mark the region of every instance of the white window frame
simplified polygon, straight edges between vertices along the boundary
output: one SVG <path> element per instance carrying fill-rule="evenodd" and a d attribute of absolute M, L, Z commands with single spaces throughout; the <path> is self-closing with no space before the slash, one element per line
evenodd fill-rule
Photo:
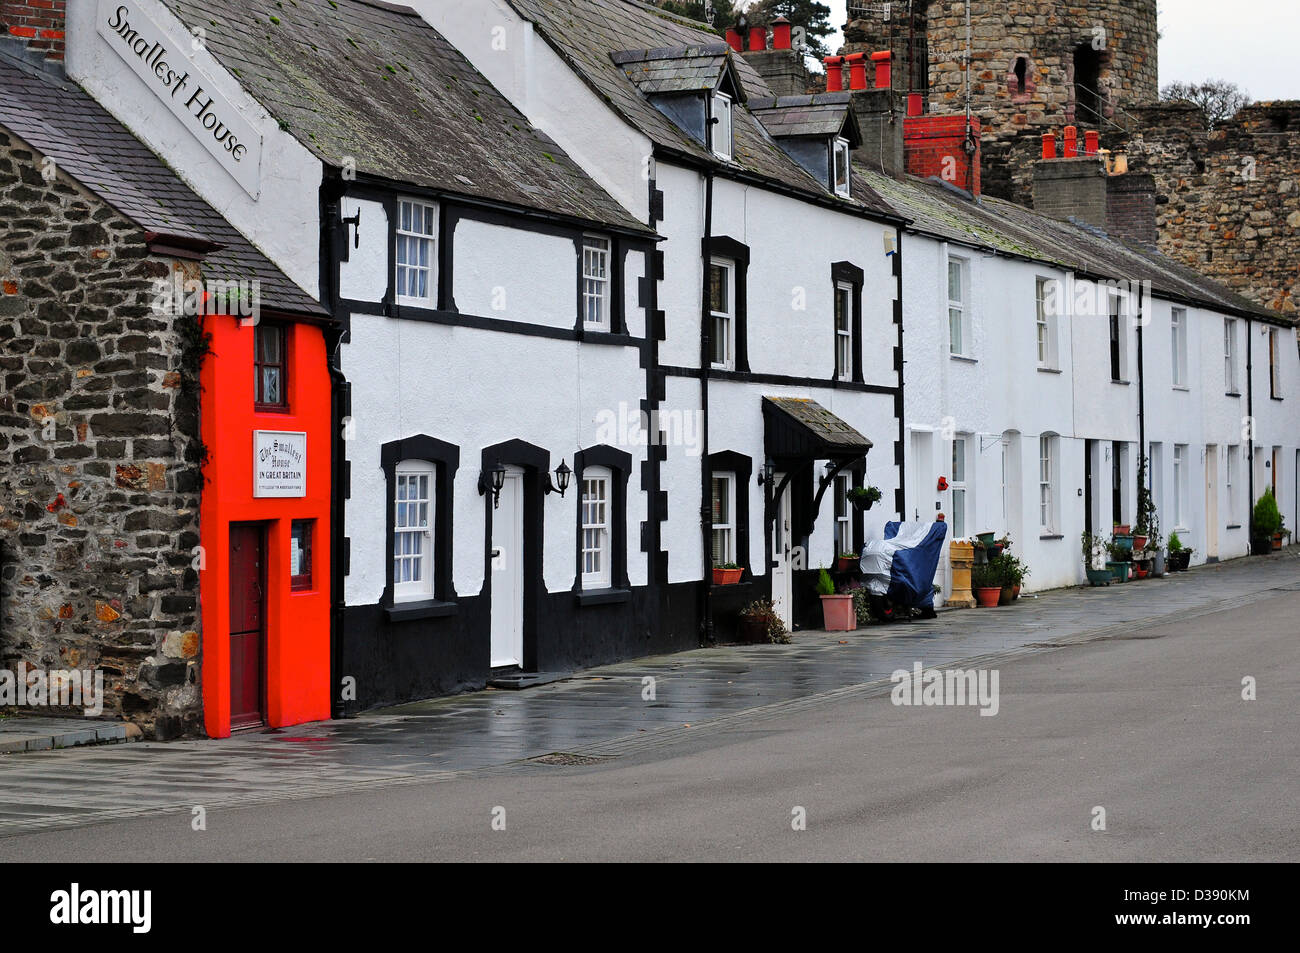
<path fill-rule="evenodd" d="M 1036 335 L 1036 348 L 1038 367 L 1045 370 L 1058 370 L 1058 313 L 1061 295 L 1058 291 L 1052 292 L 1053 287 L 1059 289 L 1058 279 L 1037 276 L 1035 286 Z M 1049 298 L 1052 304 L 1049 308 Z"/>
<path fill-rule="evenodd" d="M 1279 330 L 1271 326 L 1268 330 L 1269 356 L 1270 395 L 1274 399 L 1281 399 L 1282 395 L 1281 380 L 1281 365 L 1280 360 L 1281 344 Z"/>
<path fill-rule="evenodd" d="M 849 140 L 839 137 L 834 141 L 832 153 L 832 185 L 836 194 L 845 197 L 851 197 L 851 153 Z M 841 171 L 844 175 L 841 181 Z"/>
<path fill-rule="evenodd" d="M 1009 444 L 1007 439 L 1004 435 L 1000 442 L 1000 485 L 1002 521 L 1004 527 L 1009 524 L 1008 487 L 1008 466 Z"/>
<path fill-rule="evenodd" d="M 719 487 L 725 502 L 726 521 L 712 523 L 712 558 L 715 566 L 731 563 L 740 564 L 737 556 L 738 534 L 736 507 L 737 480 L 735 472 L 717 472 L 712 474 L 711 501 L 711 516 L 717 514 L 717 508 L 713 504 L 718 498 Z M 717 555 L 717 539 L 720 532 L 724 534 L 723 554 L 720 559 Z"/>
<path fill-rule="evenodd" d="M 1189 461 L 1188 456 L 1188 445 L 1175 444 L 1173 455 L 1173 529 L 1183 532 L 1187 532 L 1189 528 L 1184 524 L 1184 518 L 1187 514 L 1187 494 L 1188 486 L 1187 473 Z"/>
<path fill-rule="evenodd" d="M 581 562 L 582 584 L 584 589 L 609 588 L 612 584 L 612 526 L 613 502 L 611 494 L 613 485 L 611 470 L 603 467 L 588 467 L 583 470 L 580 502 L 581 512 Z"/>
<path fill-rule="evenodd" d="M 583 322 L 586 329 L 603 331 L 610 330 L 611 243 L 608 238 L 595 235 L 584 235 L 582 247 L 583 301 Z"/>
<path fill-rule="evenodd" d="M 1058 436 L 1045 434 L 1039 437 L 1039 449 L 1040 529 L 1044 535 L 1057 535 L 1056 505 L 1057 501 L 1056 484 L 1056 474 L 1058 450 Z"/>
<path fill-rule="evenodd" d="M 713 311 L 713 302 L 710 300 L 710 313 L 714 325 L 711 331 L 711 346 L 713 350 L 711 357 L 711 365 L 714 369 L 731 370 L 735 369 L 736 335 L 736 285 L 737 267 L 735 262 L 728 259 L 712 258 L 709 266 L 725 269 L 726 311 Z M 724 323 L 726 332 L 722 339 L 726 350 L 723 362 L 716 361 L 718 342 L 718 325 L 720 321 Z"/>
<path fill-rule="evenodd" d="M 715 155 L 726 160 L 731 160 L 734 154 L 733 135 L 733 125 L 734 108 L 732 96 L 724 92 L 718 91 L 712 96 L 712 118 L 716 120 L 712 127 L 712 149 Z"/>
<path fill-rule="evenodd" d="M 1228 521 L 1229 525 L 1239 525 L 1237 510 L 1236 495 L 1234 491 L 1234 484 L 1240 456 L 1240 446 L 1232 445 L 1227 448 L 1225 486 Z"/>
<path fill-rule="evenodd" d="M 847 495 L 852 486 L 851 475 L 838 474 L 835 479 L 835 500 L 834 505 L 836 557 L 841 554 L 854 552 L 854 542 L 852 530 L 852 509 Z"/>
<path fill-rule="evenodd" d="M 1172 385 L 1175 389 L 1188 389 L 1188 371 L 1187 310 L 1182 308 L 1172 308 L 1171 316 Z"/>
<path fill-rule="evenodd" d="M 1237 353 L 1237 320 L 1227 316 L 1224 320 L 1224 348 L 1226 393 L 1232 395 L 1240 395 Z"/>
<path fill-rule="evenodd" d="M 388 557 L 394 561 L 393 602 L 407 602 L 434 598 L 434 534 L 436 513 L 437 485 L 436 467 L 429 461 L 411 460 L 398 463 L 394 470 L 394 481 L 391 490 L 394 508 L 393 550 Z M 425 477 L 428 481 L 426 495 L 411 497 L 409 490 L 411 483 Z M 404 580 L 404 565 L 412 566 L 411 580 Z M 403 543 L 408 537 L 412 543 L 409 553 L 405 551 Z M 411 507 L 425 507 L 413 514 Z M 409 489 L 403 499 L 402 488 Z M 416 492 L 421 490 L 417 481 Z"/>
<path fill-rule="evenodd" d="M 396 299 L 398 303 L 424 307 L 436 307 L 438 293 L 437 244 L 440 211 L 438 205 L 411 199 L 399 199 L 398 204 L 397 238 L 394 258 Z M 411 270 L 417 274 L 424 273 L 427 281 L 424 295 L 412 295 L 407 292 Z M 427 264 L 401 260 L 410 247 L 427 248 Z M 411 228 L 403 227 L 409 209 Z M 415 222 L 417 210 L 419 214 L 421 230 L 416 229 Z"/>
<path fill-rule="evenodd" d="M 970 438 L 964 434 L 959 434 L 952 440 L 952 472 L 950 480 L 952 519 L 952 534 L 954 539 L 962 539 L 968 536 L 967 529 L 969 506 L 969 487 L 966 474 L 969 469 L 969 456 Z"/>
<path fill-rule="evenodd" d="M 837 282 L 835 290 L 836 320 L 836 376 L 839 381 L 852 381 L 854 365 L 853 310 L 855 288 L 851 283 Z"/>
<path fill-rule="evenodd" d="M 948 255 L 945 278 L 948 300 L 949 353 L 951 357 L 968 358 L 974 356 L 971 345 L 970 298 L 971 263 L 969 259 Z M 952 298 L 952 278 L 954 265 L 956 266 L 961 286 L 959 298 Z M 954 341 L 954 326 L 958 340 Z"/>

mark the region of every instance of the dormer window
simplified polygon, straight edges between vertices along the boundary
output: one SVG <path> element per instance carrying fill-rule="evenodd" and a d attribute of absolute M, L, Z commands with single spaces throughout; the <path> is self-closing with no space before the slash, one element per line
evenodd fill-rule
<path fill-rule="evenodd" d="M 712 149 L 715 155 L 726 160 L 731 160 L 733 156 L 733 128 L 732 115 L 733 101 L 731 96 L 722 92 L 718 92 L 713 95 L 713 108 Z"/>
<path fill-rule="evenodd" d="M 851 193 L 850 171 L 851 163 L 849 141 L 841 137 L 836 139 L 833 144 L 834 154 L 834 189 L 837 195 L 849 197 Z"/>

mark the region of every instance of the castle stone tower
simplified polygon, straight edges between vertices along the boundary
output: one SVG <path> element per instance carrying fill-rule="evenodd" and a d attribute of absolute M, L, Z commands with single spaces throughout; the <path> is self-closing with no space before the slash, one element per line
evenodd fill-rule
<path fill-rule="evenodd" d="M 850 0 L 845 51 L 891 49 L 894 53 L 896 87 L 925 94 L 929 111 L 942 114 L 964 111 L 966 99 L 964 57 L 967 44 L 966 5 L 970 6 L 971 63 L 969 80 L 972 112 L 980 118 L 983 131 L 984 189 L 991 194 L 1028 201 L 1029 163 L 1040 148 L 1042 134 L 1069 125 L 1099 130 L 1105 143 L 1107 131 L 1130 130 L 1134 107 L 1158 100 L 1158 63 L 1157 0 L 929 0 L 900 0 L 890 3 Z M 909 71 L 907 63 L 928 64 L 928 76 L 917 64 Z"/>

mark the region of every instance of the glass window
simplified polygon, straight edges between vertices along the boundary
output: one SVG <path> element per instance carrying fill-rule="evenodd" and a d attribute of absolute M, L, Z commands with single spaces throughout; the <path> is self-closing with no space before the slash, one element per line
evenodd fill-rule
<path fill-rule="evenodd" d="M 1175 445 L 1173 459 L 1173 527 L 1179 529 L 1185 529 L 1184 518 L 1187 514 L 1186 506 L 1187 482 L 1187 445 Z"/>
<path fill-rule="evenodd" d="M 584 323 L 588 328 L 605 330 L 609 328 L 609 271 L 610 241 L 601 238 L 585 237 L 583 244 L 583 291 Z"/>
<path fill-rule="evenodd" d="M 1228 394 L 1240 394 L 1237 366 L 1237 320 L 1232 318 L 1225 318 L 1224 323 L 1225 386 Z"/>
<path fill-rule="evenodd" d="M 1127 363 L 1126 321 L 1121 296 L 1112 294 L 1110 300 L 1109 328 L 1110 332 L 1110 368 L 1113 381 L 1120 382 L 1126 381 Z"/>
<path fill-rule="evenodd" d="M 1187 324 L 1186 311 L 1182 309 L 1176 308 L 1172 310 L 1171 325 L 1172 375 L 1173 387 L 1186 387 L 1188 382 Z"/>
<path fill-rule="evenodd" d="M 968 489 L 966 480 L 967 458 L 967 438 L 957 437 L 953 440 L 952 463 L 951 469 L 952 477 L 950 483 L 952 491 L 952 532 L 954 540 L 967 537 L 967 505 Z"/>
<path fill-rule="evenodd" d="M 1055 496 L 1054 483 L 1056 440 L 1054 435 L 1042 435 L 1040 439 L 1040 471 L 1039 475 L 1040 495 L 1040 526 L 1044 533 L 1055 534 Z"/>
<path fill-rule="evenodd" d="M 1226 458 L 1226 473 L 1225 486 L 1228 521 L 1230 525 L 1237 525 L 1239 521 L 1234 485 L 1237 479 L 1238 463 L 1240 451 L 1239 446 L 1229 446 Z"/>
<path fill-rule="evenodd" d="M 395 468 L 393 580 L 395 601 L 433 597 L 432 541 L 434 508 L 435 474 L 433 465 L 424 461 L 406 461 Z"/>
<path fill-rule="evenodd" d="M 255 326 L 255 401 L 258 409 L 287 410 L 287 376 L 286 331 L 283 325 L 263 322 Z"/>
<path fill-rule="evenodd" d="M 846 381 L 852 380 L 853 374 L 853 285 L 838 284 L 835 293 L 836 363 L 836 375 L 838 379 Z"/>
<path fill-rule="evenodd" d="M 584 470 L 582 482 L 582 582 L 584 587 L 608 587 L 611 583 L 611 533 L 610 516 L 611 508 L 609 471 L 602 468 L 590 468 Z"/>
<path fill-rule="evenodd" d="M 852 485 L 849 475 L 840 474 L 835 479 L 835 536 L 836 556 L 855 552 L 851 516 L 851 506 L 847 497 Z"/>
<path fill-rule="evenodd" d="M 851 182 L 850 178 L 851 162 L 850 143 L 846 140 L 841 138 L 836 140 L 834 151 L 834 187 L 837 194 L 847 197 L 851 194 Z"/>
<path fill-rule="evenodd" d="M 716 121 L 713 126 L 712 139 L 712 147 L 715 154 L 724 159 L 731 159 L 733 154 L 733 142 L 732 99 L 729 95 L 719 92 L 713 96 L 713 116 Z"/>
<path fill-rule="evenodd" d="M 969 330 L 967 316 L 968 263 L 961 259 L 948 259 L 948 306 L 951 354 L 961 356 L 969 356 Z"/>
<path fill-rule="evenodd" d="M 715 567 L 736 562 L 735 486 L 735 474 L 725 473 L 712 476 L 712 556 Z"/>
<path fill-rule="evenodd" d="M 1280 363 L 1280 342 L 1278 328 L 1270 328 L 1268 332 L 1269 360 L 1270 392 L 1272 398 L 1281 398 Z"/>
<path fill-rule="evenodd" d="M 313 589 L 313 550 L 314 520 L 293 520 L 291 530 L 291 546 L 290 559 L 292 591 L 304 591 Z"/>
<path fill-rule="evenodd" d="M 711 344 L 712 348 L 712 363 L 714 368 L 730 370 L 734 368 L 735 330 L 735 267 L 733 262 L 715 259 L 710 265 L 710 305 L 713 323 Z"/>
<path fill-rule="evenodd" d="M 423 203 L 403 200 L 398 203 L 399 217 L 396 246 L 397 259 L 396 276 L 396 294 L 399 301 L 431 307 L 436 298 L 435 266 L 434 253 L 437 224 L 437 207 Z"/>

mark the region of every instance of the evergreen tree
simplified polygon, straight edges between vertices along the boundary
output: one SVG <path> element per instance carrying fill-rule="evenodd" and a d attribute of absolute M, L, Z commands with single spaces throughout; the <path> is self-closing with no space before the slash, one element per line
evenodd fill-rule
<path fill-rule="evenodd" d="M 783 15 L 796 28 L 802 27 L 805 32 L 806 53 L 820 61 L 831 53 L 824 40 L 835 31 L 830 21 L 831 9 L 828 5 L 817 0 L 756 0 L 746 9 L 745 14 L 750 23 L 756 25 L 765 25 Z"/>
<path fill-rule="evenodd" d="M 705 0 L 656 0 L 656 5 L 669 12 L 702 22 L 708 23 L 706 4 Z M 713 28 L 720 33 L 735 25 L 742 12 L 737 6 L 737 0 L 709 0 L 714 14 Z"/>

